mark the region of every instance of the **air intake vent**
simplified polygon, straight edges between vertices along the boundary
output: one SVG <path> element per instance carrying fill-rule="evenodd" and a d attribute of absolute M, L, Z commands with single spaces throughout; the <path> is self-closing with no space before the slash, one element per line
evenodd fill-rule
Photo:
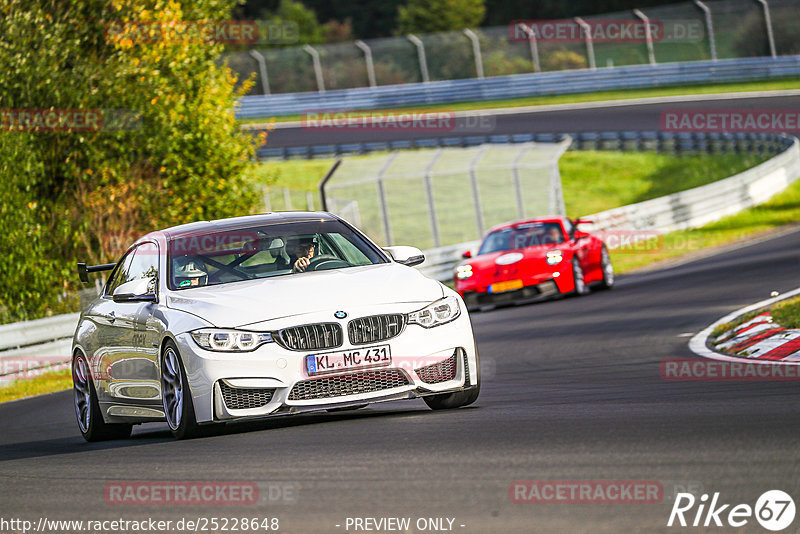
<path fill-rule="evenodd" d="M 288 349 L 302 351 L 326 349 L 338 347 L 342 345 L 343 337 L 341 326 L 336 323 L 322 323 L 316 324 L 293 327 L 283 329 L 278 332 L 278 339 L 281 345 Z"/>
<path fill-rule="evenodd" d="M 399 369 L 384 369 L 386 370 L 368 371 L 302 381 L 296 383 L 288 396 L 288 400 L 309 400 L 331 398 L 350 395 L 373 392 L 405 386 L 409 384 L 409 380 L 403 371 Z"/>
<path fill-rule="evenodd" d="M 434 384 L 455 379 L 457 365 L 456 352 L 452 356 L 438 363 L 420 368 L 414 371 L 421 380 L 429 384 Z"/>
<path fill-rule="evenodd" d="M 246 409 L 259 408 L 267 405 L 272 399 L 275 389 L 249 388 L 238 388 L 232 387 L 221 380 L 219 383 L 225 405 L 229 409 Z"/>
<path fill-rule="evenodd" d="M 401 314 L 389 314 L 385 315 L 378 315 L 354 319 L 348 323 L 348 335 L 351 344 L 355 345 L 366 344 L 390 339 L 396 336 L 402 331 L 405 324 L 405 316 Z"/>

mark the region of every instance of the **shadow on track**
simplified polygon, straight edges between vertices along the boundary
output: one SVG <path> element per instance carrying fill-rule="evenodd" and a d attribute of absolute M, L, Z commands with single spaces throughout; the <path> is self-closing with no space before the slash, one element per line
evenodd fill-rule
<path fill-rule="evenodd" d="M 350 412 L 322 413 L 275 417 L 271 419 L 213 425 L 207 429 L 203 436 L 187 441 L 176 441 L 163 423 L 149 423 L 134 427 L 134 434 L 128 439 L 124 440 L 89 443 L 84 441 L 77 432 L 74 437 L 26 441 L 9 444 L 0 445 L 0 463 L 14 460 L 52 456 L 65 454 L 88 453 L 99 450 L 120 449 L 164 443 L 194 443 L 217 437 L 261 431 L 273 431 L 318 424 L 328 424 L 343 421 L 368 420 L 374 418 L 405 419 L 418 416 L 435 417 L 452 410 L 437 412 L 425 408 L 412 408 L 407 410 L 391 409 L 366 409 Z M 473 410 L 480 406 L 458 408 L 458 410 Z"/>

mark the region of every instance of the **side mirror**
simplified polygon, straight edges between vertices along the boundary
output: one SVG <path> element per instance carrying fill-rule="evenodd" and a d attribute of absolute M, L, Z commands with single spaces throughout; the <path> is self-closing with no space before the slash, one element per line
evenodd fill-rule
<path fill-rule="evenodd" d="M 396 262 L 404 265 L 411 266 L 417 265 L 423 263 L 425 259 L 425 257 L 421 250 L 417 248 L 408 246 L 394 246 L 392 247 L 385 247 L 383 250 Z"/>
<path fill-rule="evenodd" d="M 581 239 L 590 235 L 589 233 L 585 232 L 575 229 L 573 232 L 572 236 L 571 236 L 573 240 L 577 240 Z"/>
<path fill-rule="evenodd" d="M 472 252 L 469 250 L 468 250 L 464 252 L 461 257 L 464 259 L 468 259 L 472 257 Z"/>
<path fill-rule="evenodd" d="M 116 288 L 112 297 L 115 302 L 157 302 L 157 298 L 156 294 L 150 291 L 151 279 L 137 279 L 125 283 Z"/>

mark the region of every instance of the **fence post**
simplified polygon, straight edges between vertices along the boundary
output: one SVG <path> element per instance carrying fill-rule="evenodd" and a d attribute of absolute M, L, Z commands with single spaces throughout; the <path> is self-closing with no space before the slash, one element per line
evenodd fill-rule
<path fill-rule="evenodd" d="M 763 9 L 768 40 L 771 55 L 773 58 L 777 56 L 771 20 L 770 10 L 768 5 L 767 0 L 755 0 L 761 4 Z"/>
<path fill-rule="evenodd" d="M 314 211 L 314 202 L 313 195 L 309 190 L 306 194 L 307 210 L 310 211 Z"/>
<path fill-rule="evenodd" d="M 523 157 L 530 147 L 531 146 L 524 146 L 520 151 L 513 161 L 512 166 L 512 173 L 513 183 L 516 199 L 518 218 L 523 219 L 525 216 L 524 202 L 523 201 L 521 184 L 519 174 L 519 164 Z"/>
<path fill-rule="evenodd" d="M 270 94 L 270 90 L 267 70 L 265 58 L 261 53 L 256 50 L 250 50 L 249 53 L 257 62 L 259 67 L 260 78 L 261 78 L 263 94 L 267 95 Z"/>
<path fill-rule="evenodd" d="M 366 68 L 367 72 L 368 80 L 370 87 L 376 87 L 376 80 L 373 59 L 370 47 L 362 40 L 357 40 L 353 43 L 364 52 Z"/>
<path fill-rule="evenodd" d="M 325 89 L 323 75 L 318 50 L 307 44 L 302 47 L 312 58 L 312 61 L 316 77 L 317 84 L 319 93 L 324 93 Z"/>
<path fill-rule="evenodd" d="M 329 179 L 331 178 L 342 162 L 342 158 L 337 158 L 336 160 L 319 183 L 319 190 L 321 203 L 321 207 L 323 211 L 328 211 L 327 197 L 326 196 L 325 187 Z"/>
<path fill-rule="evenodd" d="M 656 61 L 654 55 L 654 50 L 653 41 L 649 19 L 642 11 L 638 9 L 633 10 L 634 15 L 641 19 L 645 25 L 645 35 L 649 61 L 650 65 L 655 65 Z"/>
<path fill-rule="evenodd" d="M 291 192 L 288 188 L 284 187 L 283 192 L 285 208 L 288 211 L 292 211 L 293 209 L 291 197 Z"/>
<path fill-rule="evenodd" d="M 426 57 L 424 46 L 421 40 L 417 36 L 410 34 L 406 36 L 409 41 L 414 44 L 417 50 L 418 58 L 422 80 L 422 81 L 426 83 L 430 81 L 429 76 Z"/>
<path fill-rule="evenodd" d="M 705 3 L 700 0 L 694 0 L 695 5 L 704 12 L 705 23 L 708 34 L 710 51 L 712 61 L 717 61 L 717 54 L 714 34 L 713 23 L 710 10 Z"/>
<path fill-rule="evenodd" d="M 266 186 L 262 188 L 262 194 L 265 208 L 265 212 L 272 212 L 270 193 L 270 186 Z"/>
<path fill-rule="evenodd" d="M 476 155 L 470 163 L 470 168 L 469 172 L 470 176 L 470 182 L 474 205 L 477 229 L 478 229 L 478 239 L 483 238 L 484 228 L 484 224 L 477 179 L 477 165 L 487 149 L 485 145 L 481 147 Z"/>
<path fill-rule="evenodd" d="M 540 60 L 539 56 L 537 39 L 534 31 L 527 24 L 520 23 L 520 27 L 528 36 L 529 45 L 530 49 L 531 57 L 533 64 L 534 72 L 541 72 Z"/>
<path fill-rule="evenodd" d="M 379 203 L 387 246 L 393 246 L 393 237 L 392 237 L 385 190 L 383 180 L 383 176 L 399 152 L 394 152 L 389 155 L 378 173 L 377 178 L 378 197 Z"/>
<path fill-rule="evenodd" d="M 442 155 L 443 149 L 440 148 L 435 152 L 425 169 L 424 182 L 428 206 L 429 217 L 430 221 L 434 247 L 441 247 L 440 233 L 438 225 L 438 221 L 433 194 L 433 187 L 431 175 L 431 171 Z"/>
<path fill-rule="evenodd" d="M 475 32 L 470 29 L 466 28 L 462 31 L 468 38 L 472 44 L 474 58 L 477 76 L 479 78 L 484 78 L 484 72 L 481 52 L 479 40 Z"/>
<path fill-rule="evenodd" d="M 589 67 L 592 71 L 596 69 L 596 64 L 594 51 L 593 44 L 593 39 L 591 33 L 591 28 L 589 24 L 583 19 L 579 17 L 575 17 L 574 20 L 582 29 L 585 33 L 585 41 L 587 53 L 589 63 Z"/>

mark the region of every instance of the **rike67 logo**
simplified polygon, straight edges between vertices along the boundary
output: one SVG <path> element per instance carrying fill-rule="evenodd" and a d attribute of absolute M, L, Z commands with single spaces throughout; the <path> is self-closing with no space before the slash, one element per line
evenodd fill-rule
<path fill-rule="evenodd" d="M 679 525 L 683 527 L 690 526 L 698 527 L 727 526 L 738 528 L 745 526 L 754 518 L 764 528 L 771 531 L 780 531 L 791 525 L 795 517 L 795 504 L 791 496 L 780 490 L 771 490 L 762 494 L 757 500 L 754 507 L 747 504 L 741 504 L 733 505 L 721 502 L 719 492 L 715 492 L 708 503 L 709 494 L 702 494 L 698 500 L 690 493 L 679 493 L 676 497 L 666 526 Z"/>

